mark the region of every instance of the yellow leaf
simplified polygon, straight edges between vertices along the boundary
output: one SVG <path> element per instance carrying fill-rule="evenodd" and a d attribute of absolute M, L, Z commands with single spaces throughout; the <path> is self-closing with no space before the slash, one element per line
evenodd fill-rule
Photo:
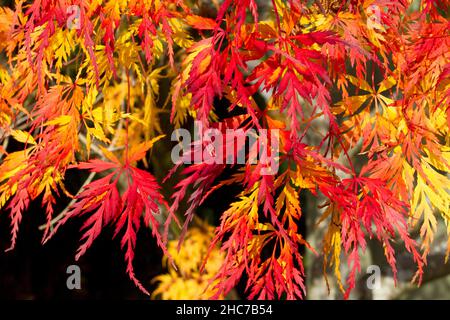
<path fill-rule="evenodd" d="M 373 89 L 372 88 L 364 79 L 360 79 L 350 75 L 346 75 L 346 77 L 350 83 L 351 83 L 356 87 L 365 91 L 373 93 Z"/>
<path fill-rule="evenodd" d="M 11 130 L 11 134 L 16 141 L 26 144 L 31 144 L 35 145 L 36 143 L 36 141 L 34 139 L 28 132 L 20 130 Z"/>
<path fill-rule="evenodd" d="M 390 76 L 384 80 L 379 84 L 378 93 L 381 93 L 392 88 L 396 83 L 396 81 L 393 76 Z"/>
<path fill-rule="evenodd" d="M 369 95 L 361 95 L 357 96 L 352 96 L 348 97 L 343 101 L 337 103 L 337 106 L 346 106 L 350 114 L 354 113 L 366 102 L 369 97 Z"/>
<path fill-rule="evenodd" d="M 52 120 L 45 123 L 44 125 L 47 126 L 55 125 L 64 126 L 68 125 L 72 119 L 72 116 L 68 115 L 62 115 Z"/>

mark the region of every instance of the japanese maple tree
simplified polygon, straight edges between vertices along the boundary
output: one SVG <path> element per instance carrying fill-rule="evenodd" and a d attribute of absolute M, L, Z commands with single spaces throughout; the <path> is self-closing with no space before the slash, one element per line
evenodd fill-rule
<path fill-rule="evenodd" d="M 443 221 L 448 235 L 447 258 L 450 252 L 450 41 L 449 3 L 444 0 L 273 0 L 267 3 L 254 0 L 193 1 L 189 0 L 16 0 L 11 6 L 0 7 L 0 209 L 11 218 L 11 250 L 15 245 L 23 215 L 31 213 L 30 202 L 40 201 L 46 213 L 42 242 L 48 241 L 74 219 L 84 219 L 77 259 L 85 253 L 106 226 L 112 226 L 121 243 L 128 275 L 143 292 L 149 293 L 134 273 L 133 262 L 138 230 L 144 226 L 152 233 L 174 272 L 182 261 L 176 256 L 173 241 L 178 240 L 178 250 L 190 250 L 183 242 L 199 237 L 199 230 L 190 230 L 198 209 L 220 189 L 238 185 L 239 194 L 229 198 L 229 209 L 215 213 L 221 221 L 208 240 L 197 240 L 209 247 L 193 267 L 179 269 L 198 275 L 206 268 L 210 277 L 208 293 L 211 298 L 223 298 L 244 278 L 249 299 L 304 298 L 306 291 L 303 255 L 306 249 L 323 256 L 324 270 L 332 268 L 344 296 L 348 297 L 361 270 L 361 259 L 370 238 L 378 241 L 395 276 L 397 271 L 394 243 L 399 240 L 418 268 L 412 280 L 420 284 L 439 220 Z M 191 128 L 194 119 L 205 130 L 255 130 L 257 143 L 263 132 L 280 131 L 277 151 L 269 138 L 262 144 L 279 163 L 278 171 L 267 174 L 267 163 L 257 161 L 246 151 L 244 163 L 177 163 L 161 177 L 149 161 L 151 153 L 167 154 L 167 144 L 174 128 Z M 303 209 L 300 192 L 308 192 L 322 203 L 318 209 L 322 216 L 317 222 L 326 228 L 321 247 L 310 246 L 299 227 L 308 212 Z M 79 191 L 72 194 L 66 187 L 68 171 L 82 173 L 86 180 Z M 62 212 L 55 210 L 56 203 L 70 197 L 70 202 Z M 345 281 L 341 275 L 341 261 L 345 258 L 349 271 Z M 236 154 L 245 147 L 245 143 L 236 145 Z M 214 260 L 214 268 L 208 268 L 208 259 Z M 193 140 L 192 148 L 203 147 Z M 173 189 L 166 183 L 175 180 Z"/>

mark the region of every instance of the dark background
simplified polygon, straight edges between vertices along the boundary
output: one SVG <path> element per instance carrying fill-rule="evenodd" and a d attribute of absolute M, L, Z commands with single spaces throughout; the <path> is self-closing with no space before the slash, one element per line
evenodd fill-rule
<path fill-rule="evenodd" d="M 41 244 L 42 232 L 37 229 L 45 215 L 37 204 L 33 204 L 30 209 L 24 214 L 15 250 L 5 252 L 10 242 L 10 231 L 8 213 L 3 210 L 0 214 L 0 299 L 98 299 L 109 298 L 136 299 L 149 299 L 137 289 L 126 273 L 126 266 L 123 259 L 123 253 L 120 248 L 120 238 L 111 240 L 113 233 L 111 229 L 106 229 L 82 258 L 77 263 L 74 258 L 79 242 L 82 220 L 76 220 L 69 222 L 61 228 L 51 240 L 44 245 Z M 141 229 L 138 235 L 134 265 L 137 277 L 147 289 L 152 289 L 150 283 L 151 279 L 161 272 L 161 254 L 149 230 Z M 81 289 L 68 290 L 66 286 L 66 279 L 71 275 L 66 273 L 67 267 L 73 264 L 79 265 L 81 272 Z"/>

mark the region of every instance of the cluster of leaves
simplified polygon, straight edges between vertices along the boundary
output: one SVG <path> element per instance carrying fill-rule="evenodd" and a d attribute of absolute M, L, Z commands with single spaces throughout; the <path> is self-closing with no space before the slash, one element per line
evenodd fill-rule
<path fill-rule="evenodd" d="M 183 0 L 95 0 L 40 0 L 30 1 L 16 0 L 14 9 L 0 8 L 0 49 L 6 62 L 0 66 L 0 124 L 3 143 L 0 168 L 0 206 L 10 210 L 13 248 L 22 216 L 32 202 L 40 197 L 47 221 L 42 241 L 46 241 L 63 223 L 78 216 L 86 217 L 78 259 L 89 247 L 105 226 L 114 225 L 116 234 L 121 234 L 129 276 L 146 293 L 134 275 L 132 263 L 141 217 L 172 264 L 173 249 L 166 250 L 170 229 L 184 217 L 179 250 L 188 250 L 182 243 L 199 206 L 220 187 L 238 184 L 242 191 L 222 215 L 205 259 L 212 256 L 219 244 L 224 258 L 211 280 L 210 293 L 216 298 L 226 296 L 245 274 L 249 298 L 303 298 L 306 292 L 302 248 L 314 251 L 298 231 L 302 213 L 299 193 L 307 191 L 324 201 L 321 222 L 329 224 L 322 248 L 325 266 L 332 265 L 346 298 L 353 288 L 368 237 L 379 240 L 395 276 L 396 261 L 393 243 L 398 237 L 417 264 L 416 280 L 420 281 L 440 215 L 444 219 L 450 237 L 450 131 L 450 42 L 447 1 L 432 0 L 351 0 L 333 1 L 273 0 L 266 15 L 256 0 L 223 1 L 209 5 L 207 12 L 214 12 L 213 19 L 202 12 L 206 3 Z M 160 123 L 167 102 L 171 102 L 170 122 L 176 127 L 186 126 L 191 119 L 199 120 L 204 128 L 255 130 L 260 133 L 280 129 L 279 151 L 266 140 L 265 150 L 280 162 L 280 171 L 267 175 L 267 163 L 255 162 L 247 151 L 244 166 L 205 162 L 184 167 L 177 175 L 178 165 L 167 175 L 179 179 L 170 201 L 161 195 L 158 179 L 137 165 L 147 165 L 147 153 L 162 133 L 169 133 Z M 72 196 L 64 186 L 67 169 L 91 171 L 80 193 Z M 61 191 L 73 199 L 67 209 L 57 216 L 53 208 Z M 350 269 L 345 286 L 341 283 L 340 256 L 345 255 Z M 167 99 L 162 98 L 160 82 L 168 78 L 172 84 Z M 74 5 L 78 9 L 77 28 L 68 28 Z M 19 151 L 8 151 L 9 138 L 23 144 Z M 420 224 L 421 247 L 410 234 Z M 358 154 L 364 163 L 355 166 L 353 154 Z M 231 178 L 223 178 L 226 169 L 236 170 Z M 227 108 L 216 104 L 219 99 L 228 103 Z M 246 145 L 238 145 L 236 153 Z"/>
<path fill-rule="evenodd" d="M 215 294 L 214 285 L 210 285 L 212 280 L 223 263 L 223 255 L 217 246 L 209 252 L 208 260 L 204 261 L 208 253 L 211 241 L 214 235 L 214 227 L 211 226 L 204 222 L 197 220 L 196 225 L 189 229 L 181 246 L 178 250 L 178 239 L 169 241 L 168 246 L 168 252 L 173 257 L 173 261 L 177 267 L 169 263 L 167 256 L 163 257 L 163 265 L 167 266 L 168 272 L 155 277 L 153 281 L 157 283 L 157 289 L 153 291 L 152 296 L 166 300 L 185 300 L 208 299 Z"/>

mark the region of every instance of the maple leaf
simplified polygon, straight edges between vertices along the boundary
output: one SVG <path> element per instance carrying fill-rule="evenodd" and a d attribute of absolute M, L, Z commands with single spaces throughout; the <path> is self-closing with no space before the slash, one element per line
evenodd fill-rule
<path fill-rule="evenodd" d="M 65 216 L 54 228 L 53 234 L 67 221 L 78 216 L 88 216 L 82 228 L 85 232 L 81 239 L 83 243 L 77 251 L 76 260 L 80 258 L 92 244 L 99 235 L 102 229 L 109 225 L 115 225 L 115 236 L 122 232 L 121 245 L 125 250 L 125 260 L 127 264 L 127 273 L 133 281 L 144 293 L 149 294 L 136 277 L 132 265 L 137 234 L 142 218 L 145 226 L 150 228 L 163 252 L 167 254 L 166 247 L 159 232 L 159 222 L 154 215 L 161 214 L 161 207 L 169 207 L 158 191 L 159 187 L 154 177 L 148 172 L 132 167 L 123 167 L 118 163 L 106 162 L 99 160 L 92 160 L 86 163 L 81 163 L 73 167 L 98 173 L 109 171 L 113 171 L 104 177 L 87 184 L 76 197 L 77 201 L 73 204 Z M 127 182 L 125 191 L 121 194 L 118 189 L 119 179 Z"/>
<path fill-rule="evenodd" d="M 325 251 L 329 252 L 333 241 L 340 241 L 348 257 L 350 271 L 347 281 L 348 287 L 344 294 L 347 298 L 355 285 L 356 275 L 361 269 L 359 254 L 359 249 L 366 250 L 366 242 L 363 227 L 370 237 L 374 237 L 383 244 L 386 258 L 393 271 L 395 280 L 397 272 L 394 250 L 390 243 L 392 234 L 396 231 L 402 240 L 407 251 L 412 253 L 418 269 L 414 278 L 420 283 L 423 272 L 423 260 L 416 248 L 416 242 L 409 236 L 406 222 L 407 214 L 407 204 L 395 198 L 390 190 L 386 188 L 383 181 L 365 178 L 344 179 L 341 186 L 331 187 L 323 187 L 321 190 L 334 206 L 332 211 L 327 211 L 327 215 L 336 210 L 341 231 L 341 235 L 336 238 L 328 237 Z M 339 250 L 334 243 L 334 263 L 338 266 L 339 260 L 336 254 Z M 341 274 L 336 272 L 339 280 Z M 376 231 L 372 232 L 374 227 Z"/>

